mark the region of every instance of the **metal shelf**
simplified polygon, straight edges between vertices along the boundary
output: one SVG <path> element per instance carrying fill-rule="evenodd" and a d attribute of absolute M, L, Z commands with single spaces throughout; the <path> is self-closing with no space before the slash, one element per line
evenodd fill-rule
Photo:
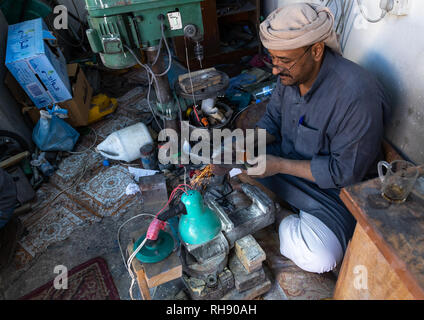
<path fill-rule="evenodd" d="M 233 15 L 241 13 L 250 11 L 254 11 L 257 9 L 255 5 L 254 5 L 250 2 L 246 2 L 244 6 L 239 9 L 230 11 L 223 14 L 217 15 L 217 18 Z M 218 9 L 217 12 L 218 14 Z"/>

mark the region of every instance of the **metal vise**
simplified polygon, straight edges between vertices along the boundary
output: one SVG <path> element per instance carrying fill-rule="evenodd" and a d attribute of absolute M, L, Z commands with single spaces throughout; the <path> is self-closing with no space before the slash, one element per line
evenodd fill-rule
<path fill-rule="evenodd" d="M 221 206 L 212 194 L 207 194 L 205 197 L 205 203 L 213 210 L 218 213 L 222 223 L 222 230 L 229 243 L 229 247 L 232 248 L 237 240 L 249 234 L 252 234 L 266 227 L 274 222 L 275 218 L 276 205 L 274 203 L 262 190 L 255 186 L 247 184 L 242 184 L 241 187 L 246 196 L 251 199 L 252 203 L 249 207 L 234 211 L 231 211 Z"/>
<path fill-rule="evenodd" d="M 184 271 L 183 279 L 193 299 L 219 299 L 235 287 L 234 277 L 231 271 L 227 266 L 229 252 L 237 240 L 255 232 L 273 223 L 275 219 L 276 204 L 261 190 L 255 186 L 247 184 L 242 184 L 242 189 L 246 196 L 252 201 L 252 205 L 236 211 L 233 206 L 226 207 L 219 204 L 219 199 L 214 192 L 207 192 L 204 198 L 205 203 L 209 208 L 217 213 L 222 223 L 222 230 L 215 238 L 205 243 L 198 245 L 193 245 L 185 244 L 181 251 Z"/>

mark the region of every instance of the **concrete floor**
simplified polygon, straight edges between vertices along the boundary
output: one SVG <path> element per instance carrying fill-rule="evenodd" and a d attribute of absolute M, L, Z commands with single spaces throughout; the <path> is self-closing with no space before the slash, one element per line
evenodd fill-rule
<path fill-rule="evenodd" d="M 131 280 L 123 263 L 117 240 L 118 228 L 128 219 L 140 213 L 156 213 L 157 207 L 146 204 L 134 206 L 119 218 L 105 217 L 99 222 L 90 225 L 86 224 L 74 230 L 68 238 L 49 246 L 44 252 L 36 256 L 24 269 L 16 270 L 13 264 L 0 273 L 0 298 L 9 300 L 19 298 L 55 278 L 54 268 L 58 265 L 64 265 L 70 270 L 74 267 L 91 259 L 99 256 L 105 259 L 113 278 L 121 299 L 130 300 L 129 289 Z M 175 299 L 176 295 L 184 288 L 182 281 L 178 279 L 160 286 L 155 290 L 151 290 L 151 295 L 154 294 L 154 299 L 161 300 Z M 125 249 L 130 240 L 129 234 L 147 227 L 151 217 L 140 217 L 127 224 L 121 231 L 121 246 Z M 268 300 L 287 300 L 277 281 L 272 281 L 272 288 L 263 298 Z M 133 289 L 134 299 L 141 299 L 137 284 Z M 268 274 L 269 278 L 273 276 Z"/>

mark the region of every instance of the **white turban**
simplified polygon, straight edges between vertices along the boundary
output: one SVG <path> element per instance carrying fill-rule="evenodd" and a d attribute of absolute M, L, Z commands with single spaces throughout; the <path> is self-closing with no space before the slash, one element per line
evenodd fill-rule
<path fill-rule="evenodd" d="M 265 48 L 273 50 L 291 50 L 311 45 L 322 41 L 335 52 L 342 54 L 339 42 L 338 42 L 336 33 L 333 28 L 334 22 L 334 16 L 328 8 L 314 4 L 308 3 L 297 3 L 284 6 L 273 11 L 260 26 L 260 38 Z"/>

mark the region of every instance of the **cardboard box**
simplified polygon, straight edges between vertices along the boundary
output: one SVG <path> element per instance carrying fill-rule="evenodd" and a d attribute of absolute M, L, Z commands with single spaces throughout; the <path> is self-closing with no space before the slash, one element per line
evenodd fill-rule
<path fill-rule="evenodd" d="M 93 92 L 93 90 L 85 76 L 83 71 L 78 64 L 69 64 L 67 68 L 68 75 L 71 83 L 73 98 L 64 102 L 58 104 L 59 106 L 68 110 L 68 118 L 64 119 L 74 127 L 83 126 L 88 125 L 88 118 Z M 14 97 L 22 106 L 22 112 L 29 115 L 34 124 L 38 122 L 40 115 L 39 110 L 32 102 L 11 74 L 7 73 L 4 83 L 9 89 Z"/>
<path fill-rule="evenodd" d="M 74 127 L 84 126 L 88 125 L 89 110 L 90 110 L 93 93 L 93 89 L 89 83 L 83 71 L 80 67 L 76 62 L 75 64 L 70 64 L 67 66 L 67 70 L 70 80 L 71 80 L 73 97 L 72 99 L 58 104 L 59 106 L 68 110 L 68 118 L 64 119 Z"/>
<path fill-rule="evenodd" d="M 42 108 L 60 102 L 72 99 L 72 93 L 66 67 L 66 61 L 61 51 L 52 45 L 55 38 L 50 32 L 42 19 L 38 18 L 9 26 L 6 53 L 6 66 L 33 102 L 37 108 Z"/>

